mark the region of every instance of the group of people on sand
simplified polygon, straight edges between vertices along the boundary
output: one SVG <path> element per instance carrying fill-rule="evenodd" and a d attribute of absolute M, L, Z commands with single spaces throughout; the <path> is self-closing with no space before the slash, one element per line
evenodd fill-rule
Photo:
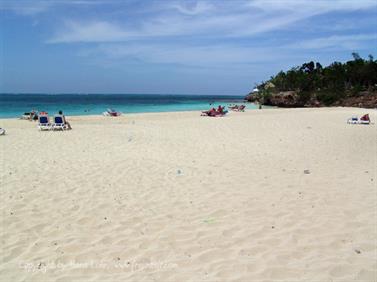
<path fill-rule="evenodd" d="M 24 113 L 24 115 L 22 115 L 21 119 L 23 119 L 31 121 L 38 121 L 38 118 L 41 116 L 48 116 L 48 112 L 43 111 L 39 112 L 38 111 L 33 109 L 30 113 Z M 61 109 L 58 113 L 58 116 L 61 116 L 65 125 L 66 125 L 66 128 L 70 130 L 72 128 L 70 124 L 67 120 Z"/>
<path fill-rule="evenodd" d="M 226 115 L 228 112 L 229 111 L 225 110 L 225 106 L 223 106 L 219 105 L 217 109 L 213 107 L 211 109 L 206 111 L 202 111 L 202 116 L 209 116 L 213 117 L 222 116 Z M 234 104 L 234 105 L 229 104 L 228 107 L 230 110 L 235 111 L 242 112 L 245 110 L 246 106 L 244 105 L 238 105 Z"/>
<path fill-rule="evenodd" d="M 38 120 L 38 111 L 37 111 L 33 109 L 32 111 L 24 113 L 21 117 L 21 119 L 29 120 L 30 121 L 34 121 Z"/>
<path fill-rule="evenodd" d="M 228 105 L 228 108 L 233 111 L 243 112 L 245 110 L 246 106 L 244 105 L 238 105 L 234 104 L 236 105 Z"/>
<path fill-rule="evenodd" d="M 209 116 L 214 117 L 219 116 L 223 116 L 229 111 L 225 110 L 225 106 L 223 106 L 219 105 L 217 109 L 215 108 L 214 107 L 207 111 L 203 111 L 202 114 L 202 116 Z"/>

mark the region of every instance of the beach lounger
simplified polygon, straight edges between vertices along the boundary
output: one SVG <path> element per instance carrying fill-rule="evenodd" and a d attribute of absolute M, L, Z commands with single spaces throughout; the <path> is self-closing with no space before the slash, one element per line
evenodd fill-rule
<path fill-rule="evenodd" d="M 111 116 L 116 117 L 121 115 L 121 112 L 118 112 L 113 109 L 107 109 L 107 111 L 102 114 L 105 116 Z"/>
<path fill-rule="evenodd" d="M 51 128 L 51 124 L 49 120 L 49 117 L 46 115 L 42 115 L 38 116 L 38 126 L 39 130 L 50 130 Z"/>
<path fill-rule="evenodd" d="M 0 129 L 0 135 L 5 135 L 5 129 L 1 128 Z"/>
<path fill-rule="evenodd" d="M 360 119 L 356 116 L 354 116 L 346 121 L 348 122 L 346 123 L 353 124 L 366 124 L 366 125 L 370 124 L 370 121 L 369 114 L 367 114 L 363 115 Z"/>
<path fill-rule="evenodd" d="M 233 111 L 240 112 L 244 112 L 244 111 L 246 107 L 245 105 L 235 105 L 233 106 L 229 106 L 228 108 Z"/>
<path fill-rule="evenodd" d="M 358 117 L 357 116 L 353 116 L 347 120 L 347 123 L 350 124 L 357 124 L 358 122 Z"/>
<path fill-rule="evenodd" d="M 240 111 L 244 112 L 244 111 L 246 107 L 245 105 L 241 105 L 240 107 L 239 105 L 238 111 Z"/>
<path fill-rule="evenodd" d="M 359 124 L 363 124 L 368 125 L 370 124 L 370 120 L 359 120 Z"/>
<path fill-rule="evenodd" d="M 30 120 L 31 118 L 31 113 L 26 113 L 26 112 L 22 115 L 21 115 L 20 119 L 25 120 Z"/>
<path fill-rule="evenodd" d="M 54 118 L 54 123 L 52 125 L 51 129 L 54 130 L 63 130 L 67 129 L 66 122 L 65 124 L 64 119 L 62 115 L 55 115 Z"/>

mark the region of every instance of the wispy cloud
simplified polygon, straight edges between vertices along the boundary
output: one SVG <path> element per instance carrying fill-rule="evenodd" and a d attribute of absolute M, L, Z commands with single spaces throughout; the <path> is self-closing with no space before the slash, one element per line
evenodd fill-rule
<path fill-rule="evenodd" d="M 318 0 L 314 1 L 300 0 L 253 0 L 248 2 L 250 6 L 258 8 L 264 11 L 275 11 L 284 12 L 307 13 L 308 11 L 312 11 L 312 13 L 324 13 L 334 11 L 349 10 L 347 11 L 355 10 L 366 9 L 377 6 L 376 0 L 360 0 L 356 1 L 346 0 Z"/>
<path fill-rule="evenodd" d="M 50 1 L 34 1 L 36 2 L 28 1 L 10 1 L 2 0 L 4 1 L 0 1 L 0 10 L 11 11 L 17 14 L 28 16 L 35 15 L 39 14 L 48 10 L 51 4 Z"/>
<path fill-rule="evenodd" d="M 80 56 L 88 58 L 89 61 L 95 58 L 103 65 L 116 65 L 123 66 L 128 64 L 141 63 L 151 65 L 173 65 L 179 67 L 183 67 L 213 69 L 247 69 L 251 70 L 253 67 L 263 68 L 283 62 L 295 63 L 295 61 L 301 62 L 307 58 L 304 54 L 292 53 L 292 49 L 287 46 L 252 46 L 242 46 L 235 44 L 227 44 L 223 43 L 213 44 L 204 44 L 166 43 L 152 43 L 128 42 L 126 43 L 104 43 L 92 48 L 82 48 L 80 52 Z"/>
<path fill-rule="evenodd" d="M 282 69 L 286 69 L 309 60 L 318 60 L 325 64 L 337 60 L 346 60 L 352 51 L 360 52 L 362 56 L 376 51 L 376 23 L 377 4 L 376 0 L 154 0 L 0 0 L 0 13 L 5 16 L 3 28 L 10 28 L 4 34 L 5 39 L 6 63 L 16 70 L 34 72 L 35 60 L 40 65 L 38 72 L 56 78 L 48 81 L 60 81 L 59 76 L 85 71 L 85 76 L 95 81 L 99 76 L 108 86 L 118 82 L 123 92 L 125 83 L 139 89 L 141 80 L 181 87 L 181 82 L 185 85 L 182 89 L 203 88 L 216 93 L 224 88 L 246 92 L 252 83 L 264 79 Z M 20 48 L 12 48 L 21 44 L 30 44 L 33 56 L 20 55 Z M 108 67 L 110 74 L 106 79 L 103 75 L 103 67 Z M 208 83 L 211 79 L 221 83 L 212 86 Z M 72 75 L 72 86 L 76 83 L 76 75 Z M 50 72 L 55 64 L 60 67 Z M 171 89 L 161 87 L 159 92 Z M 41 37 L 43 42 L 48 44 L 41 47 Z M 191 81 L 202 81 L 200 85 Z M 157 91 L 154 87 L 149 86 L 152 91 Z M 14 84 L 19 85 L 18 77 Z M 39 23 L 34 27 L 30 26 L 34 23 Z M 65 64 L 58 64 L 64 60 Z"/>
<path fill-rule="evenodd" d="M 170 1 L 148 6 L 148 11 L 133 10 L 134 14 L 126 14 L 122 19 L 116 18 L 109 20 L 65 20 L 63 24 L 47 42 L 51 44 L 88 43 L 85 50 L 81 50 L 81 55 L 91 57 L 103 58 L 105 62 L 124 62 L 128 61 L 152 64 L 172 64 L 191 67 L 212 67 L 216 68 L 240 66 L 249 64 L 270 63 L 280 60 L 291 60 L 305 50 L 349 50 L 362 49 L 375 38 L 374 34 L 342 34 L 342 30 L 338 28 L 335 33 L 329 26 L 329 33 L 324 36 L 305 36 L 301 38 L 290 35 L 289 41 L 275 32 L 286 32 L 290 30 L 299 31 L 299 21 L 307 21 L 316 16 L 332 12 L 361 10 L 373 7 L 376 2 L 367 0 L 353 1 L 309 1 L 293 0 L 275 1 L 263 0 L 243 1 Z M 305 34 L 304 30 L 300 31 Z"/>
<path fill-rule="evenodd" d="M 91 49 L 81 52 L 81 55 L 89 57 L 99 57 L 108 62 L 112 61 L 122 63 L 128 61 L 137 61 L 150 64 L 170 64 L 193 67 L 220 68 L 232 68 L 244 65 L 272 64 L 279 61 L 293 61 L 299 58 L 303 60 L 308 58 L 304 51 L 310 50 L 314 51 L 323 50 L 333 51 L 346 50 L 350 51 L 357 50 L 363 50 L 376 43 L 377 39 L 376 34 L 359 34 L 357 35 L 337 35 L 310 39 L 279 45 L 260 44 L 259 46 L 244 46 L 233 43 L 205 44 L 196 43 L 191 45 L 186 43 L 146 43 L 135 42 L 108 44 L 109 43 L 101 44 Z"/>
<path fill-rule="evenodd" d="M 344 35 L 334 35 L 326 37 L 315 38 L 295 43 L 296 44 L 289 45 L 290 48 L 309 49 L 334 49 L 341 50 L 339 49 L 348 50 L 364 49 L 371 44 L 377 44 L 377 34 L 375 33 L 373 34 L 366 34 Z"/>
<path fill-rule="evenodd" d="M 350 11 L 370 8 L 376 6 L 376 2 L 370 0 L 348 1 L 335 0 L 331 1 L 314 1 L 292 0 L 276 1 L 262 0 L 242 1 L 219 1 L 173 1 L 163 2 L 155 12 L 145 14 L 141 11 L 137 11 L 137 18 L 131 15 L 122 22 L 106 20 L 75 20 L 65 21 L 64 25 L 50 38 L 49 43 L 98 42 L 107 42 L 126 41 L 132 39 L 181 36 L 203 36 L 213 38 L 248 37 L 267 32 L 279 30 L 293 25 L 298 22 L 314 16 L 335 11 Z"/>
<path fill-rule="evenodd" d="M 109 1 L 101 0 L 13 0 L 15 1 L 7 0 L 0 0 L 0 10 L 12 11 L 17 14 L 28 16 L 34 16 L 46 12 L 48 12 L 51 8 L 61 6 L 85 6 L 102 5 L 111 3 L 118 0 L 107 0 Z"/>
<path fill-rule="evenodd" d="M 214 9 L 214 5 L 212 3 L 206 2 L 195 2 L 191 3 L 188 2 L 184 3 L 173 3 L 170 7 L 175 9 L 181 13 L 187 15 L 196 15 L 208 12 Z"/>
<path fill-rule="evenodd" d="M 72 21 L 65 21 L 64 30 L 48 40 L 47 43 L 53 43 L 86 42 L 103 42 L 122 41 L 127 39 L 131 34 L 115 25 L 108 22 L 101 21 L 97 21 L 83 24 L 78 22 Z"/>

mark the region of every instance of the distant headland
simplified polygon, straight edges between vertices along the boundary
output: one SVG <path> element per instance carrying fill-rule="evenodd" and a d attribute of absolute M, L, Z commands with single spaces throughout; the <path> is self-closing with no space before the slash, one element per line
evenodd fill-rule
<path fill-rule="evenodd" d="M 344 106 L 370 108 L 377 108 L 377 61 L 370 54 L 367 59 L 362 59 L 358 53 L 352 53 L 353 59 L 345 63 L 335 62 L 326 67 L 322 67 L 321 63 L 312 61 L 286 71 L 280 71 L 277 75 L 273 76 L 267 81 L 261 83 L 250 93 L 244 99 L 250 102 L 255 102 L 265 105 L 283 107 L 309 107 L 332 106 Z"/>

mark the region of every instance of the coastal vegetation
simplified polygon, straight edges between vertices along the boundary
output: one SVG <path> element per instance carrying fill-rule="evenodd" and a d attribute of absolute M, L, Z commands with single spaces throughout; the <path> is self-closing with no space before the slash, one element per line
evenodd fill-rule
<path fill-rule="evenodd" d="M 286 107 L 325 106 L 339 105 L 346 106 L 377 107 L 377 62 L 372 55 L 368 55 L 368 59 L 364 59 L 357 53 L 352 53 L 353 59 L 344 63 L 338 62 L 334 62 L 328 66 L 324 67 L 318 62 L 308 62 L 293 68 L 285 72 L 281 71 L 267 81 L 263 82 L 256 87 L 258 91 L 254 91 L 245 98 L 249 101 L 258 102 L 261 104 Z"/>

